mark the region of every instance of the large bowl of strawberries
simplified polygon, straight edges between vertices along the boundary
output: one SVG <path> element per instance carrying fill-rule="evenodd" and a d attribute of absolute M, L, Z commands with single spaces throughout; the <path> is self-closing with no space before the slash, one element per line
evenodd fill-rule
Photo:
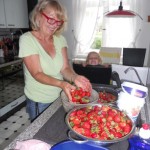
<path fill-rule="evenodd" d="M 90 104 L 97 103 L 97 101 L 99 97 L 98 92 L 96 90 L 92 89 L 92 91 L 84 91 L 82 88 L 78 87 L 76 89 L 71 91 L 72 100 L 69 100 L 65 93 L 64 92 L 63 90 L 61 93 L 61 97 L 60 95 L 62 102 L 63 106 L 66 112 L 70 111 L 71 110 L 75 107 L 80 106 L 85 106 L 86 104 Z"/>
<path fill-rule="evenodd" d="M 99 96 L 98 103 L 103 104 L 112 104 L 116 105 L 116 103 L 118 99 L 118 92 L 114 89 L 110 87 L 106 87 L 100 86 L 98 87 L 94 87 L 94 89 L 98 92 Z"/>
<path fill-rule="evenodd" d="M 88 104 L 85 106 L 80 106 L 75 108 L 68 112 L 65 119 L 66 123 L 70 130 L 72 132 L 79 137 L 85 142 L 92 143 L 92 144 L 105 145 L 114 143 L 122 141 L 128 139 L 135 130 L 135 125 L 125 112 L 121 111 L 118 109 L 112 106 L 104 104 L 94 104 L 88 105 Z M 76 139 L 72 138 L 69 133 L 69 135 L 70 139 L 76 141 Z"/>

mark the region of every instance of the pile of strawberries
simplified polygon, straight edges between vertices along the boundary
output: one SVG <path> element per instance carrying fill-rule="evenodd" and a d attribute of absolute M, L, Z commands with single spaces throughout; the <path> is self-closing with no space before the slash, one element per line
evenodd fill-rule
<path fill-rule="evenodd" d="M 116 101 L 117 97 L 111 93 L 104 91 L 100 91 L 99 94 L 99 101 L 97 102 L 102 103 L 110 103 Z"/>
<path fill-rule="evenodd" d="M 88 138 L 91 138 L 99 140 L 112 140 L 121 138 L 127 135 L 131 132 L 132 128 L 132 122 L 127 115 L 123 112 L 106 105 L 101 106 L 95 105 L 96 106 L 85 107 L 75 110 L 70 113 L 68 118 L 69 124 L 70 127 L 77 133 Z"/>
<path fill-rule="evenodd" d="M 73 102 L 77 104 L 86 104 L 90 102 L 89 96 L 90 97 L 91 96 L 91 92 L 87 91 L 85 91 L 80 87 L 76 88 L 76 89 L 71 91 L 72 101 Z"/>

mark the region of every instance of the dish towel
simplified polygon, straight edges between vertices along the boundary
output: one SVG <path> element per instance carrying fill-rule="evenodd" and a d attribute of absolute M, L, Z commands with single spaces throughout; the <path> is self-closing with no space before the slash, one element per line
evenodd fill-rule
<path fill-rule="evenodd" d="M 44 142 L 39 140 L 31 139 L 32 140 L 21 141 L 17 141 L 16 146 L 14 150 L 50 150 L 51 146 L 48 144 Z"/>

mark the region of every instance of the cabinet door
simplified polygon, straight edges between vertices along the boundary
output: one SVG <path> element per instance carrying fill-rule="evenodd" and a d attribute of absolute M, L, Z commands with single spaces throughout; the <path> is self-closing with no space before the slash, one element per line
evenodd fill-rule
<path fill-rule="evenodd" d="M 0 28 L 6 28 L 6 23 L 4 9 L 4 1 L 2 0 L 0 0 Z"/>
<path fill-rule="evenodd" d="M 5 11 L 6 17 L 7 28 L 28 28 L 29 26 L 28 15 L 27 0 L 4 0 Z"/>
<path fill-rule="evenodd" d="M 4 107 L 0 109 L 0 117 L 4 115 L 14 109 L 19 105 L 25 101 L 26 99 L 25 95 L 22 95 L 22 96 L 18 98 Z"/>

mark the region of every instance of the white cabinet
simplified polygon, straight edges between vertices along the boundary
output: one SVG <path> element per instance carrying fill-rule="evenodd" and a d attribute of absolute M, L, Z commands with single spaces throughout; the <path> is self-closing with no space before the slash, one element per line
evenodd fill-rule
<path fill-rule="evenodd" d="M 4 5 L 4 1 L 2 0 L 0 0 L 0 28 L 6 28 L 6 22 L 5 18 Z"/>
<path fill-rule="evenodd" d="M 4 107 L 0 109 L 0 117 L 1 117 L 7 113 L 14 109 L 26 100 L 26 99 L 25 95 L 22 95 L 22 96 L 12 102 Z"/>
<path fill-rule="evenodd" d="M 0 28 L 27 28 L 29 27 L 28 14 L 27 0 L 0 0 Z"/>

